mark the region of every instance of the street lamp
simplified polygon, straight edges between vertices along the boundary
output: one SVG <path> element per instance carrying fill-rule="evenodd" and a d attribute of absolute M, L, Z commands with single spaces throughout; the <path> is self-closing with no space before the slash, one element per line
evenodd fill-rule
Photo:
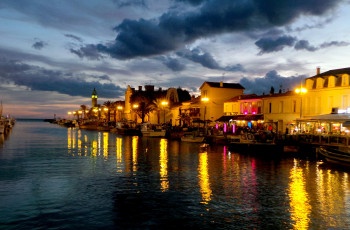
<path fill-rule="evenodd" d="M 121 120 L 122 116 L 121 115 L 123 107 L 121 106 L 117 106 L 117 110 L 119 111 L 119 120 Z"/>
<path fill-rule="evenodd" d="M 300 87 L 300 88 L 295 89 L 295 93 L 300 94 L 300 100 L 301 98 L 300 107 L 300 120 L 302 117 L 302 95 L 307 93 L 307 89 L 302 87 L 302 83 Z M 301 123 L 300 121 L 300 126 L 299 130 L 301 131 Z"/>
<path fill-rule="evenodd" d="M 134 110 L 138 109 L 139 105 L 138 104 L 134 104 L 133 106 Z M 137 125 L 137 115 L 135 115 L 135 122 Z"/>
<path fill-rule="evenodd" d="M 209 100 L 209 98 L 205 97 L 201 99 L 202 103 L 203 101 L 205 105 L 204 111 L 204 115 L 205 129 L 205 134 L 207 134 L 207 124 L 205 119 L 206 113 L 206 104 Z"/>
<path fill-rule="evenodd" d="M 73 113 L 69 111 L 68 113 L 67 111 L 68 117 L 68 119 L 70 119 L 70 115 Z"/>
<path fill-rule="evenodd" d="M 306 93 L 307 93 L 307 89 L 302 87 L 302 86 L 299 88 L 295 89 L 295 93 L 300 94 L 301 96 L 300 111 L 300 120 L 302 117 L 302 95 Z"/>
<path fill-rule="evenodd" d="M 163 118 L 165 124 L 165 108 L 168 104 L 168 102 L 166 101 L 162 101 L 161 104 L 163 106 L 164 110 L 164 120 Z"/>

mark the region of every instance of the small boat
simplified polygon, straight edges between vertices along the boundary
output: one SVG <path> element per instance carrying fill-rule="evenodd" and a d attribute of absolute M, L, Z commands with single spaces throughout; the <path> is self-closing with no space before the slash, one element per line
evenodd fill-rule
<path fill-rule="evenodd" d="M 232 139 L 232 140 L 229 145 L 229 150 L 235 152 L 242 152 L 254 154 L 259 154 L 268 155 L 282 153 L 284 148 L 283 145 L 274 143 L 275 142 L 265 142 L 257 141 L 252 134 L 243 134 L 239 136 L 241 137 L 240 138 Z"/>
<path fill-rule="evenodd" d="M 205 139 L 205 136 L 196 136 L 192 134 L 185 134 L 185 135 L 181 137 L 181 141 L 184 142 L 202 143 Z"/>
<path fill-rule="evenodd" d="M 348 166 L 350 166 L 350 149 L 346 147 L 340 148 L 341 147 L 325 146 L 320 146 L 318 149 L 318 153 L 322 155 L 326 161 L 330 163 Z"/>
<path fill-rule="evenodd" d="M 135 122 L 117 122 L 116 125 L 116 127 L 110 130 L 112 133 L 116 133 L 121 135 L 136 136 L 141 135 L 141 133 L 140 129 L 136 124 Z"/>
<path fill-rule="evenodd" d="M 147 123 L 143 123 L 141 126 L 141 132 L 143 136 L 156 137 L 165 137 L 166 133 L 166 130 L 161 127 L 163 126 L 154 124 Z"/>

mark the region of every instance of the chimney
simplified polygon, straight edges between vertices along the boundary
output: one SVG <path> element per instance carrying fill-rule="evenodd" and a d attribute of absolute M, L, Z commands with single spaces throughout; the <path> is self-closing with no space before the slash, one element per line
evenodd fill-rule
<path fill-rule="evenodd" d="M 320 67 L 317 67 L 317 75 L 321 74 L 320 73 Z"/>
<path fill-rule="evenodd" d="M 142 91 L 142 86 L 138 86 L 138 90 L 141 91 Z"/>
<path fill-rule="evenodd" d="M 220 87 L 223 87 L 223 81 L 220 81 Z"/>
<path fill-rule="evenodd" d="M 159 92 L 163 91 L 162 90 L 161 86 L 160 88 L 159 86 Z"/>

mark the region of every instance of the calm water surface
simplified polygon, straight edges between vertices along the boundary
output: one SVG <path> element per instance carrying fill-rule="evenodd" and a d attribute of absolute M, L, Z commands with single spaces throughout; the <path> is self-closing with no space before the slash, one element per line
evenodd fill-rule
<path fill-rule="evenodd" d="M 0 145 L 0 229 L 182 229 L 324 229 L 350 229 L 350 170 L 333 168 L 316 161 L 289 157 L 278 159 L 270 159 L 229 152 L 226 146 L 213 146 L 202 150 L 199 145 L 158 138 L 127 137 L 105 132 L 97 132 L 63 128 L 53 124 L 41 122 L 18 121 L 10 136 Z"/>

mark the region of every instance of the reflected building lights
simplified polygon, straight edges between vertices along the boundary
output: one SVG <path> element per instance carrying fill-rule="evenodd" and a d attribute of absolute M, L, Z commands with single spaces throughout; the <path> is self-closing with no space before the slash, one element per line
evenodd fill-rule
<path fill-rule="evenodd" d="M 116 149 L 117 163 L 121 163 L 122 161 L 122 138 L 117 137 L 116 140 Z"/>
<path fill-rule="evenodd" d="M 132 139 L 132 157 L 133 167 L 133 171 L 137 171 L 137 160 L 138 144 L 138 138 L 140 137 L 136 136 L 133 136 Z"/>
<path fill-rule="evenodd" d="M 95 140 L 93 140 L 92 144 L 92 148 L 91 155 L 92 157 L 96 157 L 97 155 L 98 142 Z"/>
<path fill-rule="evenodd" d="M 108 157 L 108 140 L 109 134 L 108 132 L 104 132 L 103 135 L 103 155 L 106 160 Z"/>
<path fill-rule="evenodd" d="M 67 143 L 68 153 L 71 154 L 71 143 L 72 139 L 71 134 L 71 130 L 69 127 L 67 130 Z"/>
<path fill-rule="evenodd" d="M 208 153 L 206 152 L 201 152 L 203 153 L 199 153 L 199 164 L 198 168 L 199 176 L 199 182 L 200 190 L 202 197 L 202 203 L 207 204 L 211 200 L 212 190 L 210 189 L 210 185 L 208 167 Z"/>
<path fill-rule="evenodd" d="M 169 189 L 168 172 L 167 166 L 168 164 L 168 153 L 167 151 L 168 143 L 167 139 L 162 138 L 160 142 L 160 161 L 159 159 L 160 167 L 160 172 L 161 188 L 163 192 L 167 191 Z"/>
<path fill-rule="evenodd" d="M 307 229 L 309 228 L 311 208 L 310 202 L 308 197 L 308 193 L 306 192 L 304 175 L 303 174 L 303 170 L 297 166 L 297 160 L 294 160 L 294 167 L 291 169 L 290 174 L 289 192 L 291 212 L 291 217 L 294 222 L 293 225 L 294 229 Z"/>

